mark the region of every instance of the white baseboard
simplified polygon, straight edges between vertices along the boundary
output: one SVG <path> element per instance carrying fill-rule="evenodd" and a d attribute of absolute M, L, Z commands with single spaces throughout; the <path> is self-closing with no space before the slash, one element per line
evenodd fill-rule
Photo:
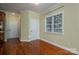
<path fill-rule="evenodd" d="M 27 40 L 27 42 L 30 42 L 36 40 L 41 40 L 39 39 L 34 39 L 32 40 Z"/>
<path fill-rule="evenodd" d="M 27 42 L 27 40 L 19 40 L 22 42 Z"/>
<path fill-rule="evenodd" d="M 49 41 L 45 39 L 39 39 L 46 42 L 47 42 L 56 46 L 63 49 L 71 52 L 71 53 L 78 54 L 79 56 L 79 51 L 75 51 L 72 49 L 62 46 L 53 42 Z"/>
<path fill-rule="evenodd" d="M 34 39 L 32 40 L 19 40 L 22 42 L 30 42 L 34 40 L 41 40 L 39 39 Z"/>

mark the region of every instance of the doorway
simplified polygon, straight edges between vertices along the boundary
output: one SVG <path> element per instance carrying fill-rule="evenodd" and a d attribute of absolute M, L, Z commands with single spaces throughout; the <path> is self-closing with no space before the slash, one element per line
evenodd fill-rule
<path fill-rule="evenodd" d="M 20 27 L 20 16 L 18 14 L 14 13 L 7 12 L 6 15 L 6 39 L 19 38 L 19 33 L 20 29 L 19 31 Z"/>

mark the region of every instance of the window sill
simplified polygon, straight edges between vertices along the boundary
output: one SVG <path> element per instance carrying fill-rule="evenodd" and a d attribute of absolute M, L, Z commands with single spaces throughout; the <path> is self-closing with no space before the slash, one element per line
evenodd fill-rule
<path fill-rule="evenodd" d="M 50 32 L 44 32 L 48 34 L 52 34 L 64 36 L 64 33 L 60 34 L 62 33 Z"/>

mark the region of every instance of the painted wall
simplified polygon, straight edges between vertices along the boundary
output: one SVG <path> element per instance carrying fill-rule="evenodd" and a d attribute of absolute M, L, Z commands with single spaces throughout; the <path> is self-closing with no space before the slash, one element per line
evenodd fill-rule
<path fill-rule="evenodd" d="M 30 11 L 25 11 L 21 12 L 21 41 L 28 41 L 29 39 L 29 35 L 30 23 L 31 19 L 39 20 L 39 16 L 38 13 Z M 33 23 L 33 25 L 34 25 L 34 24 Z"/>
<path fill-rule="evenodd" d="M 21 41 L 25 41 L 28 40 L 28 35 L 29 29 L 28 31 L 29 26 L 28 28 L 29 23 L 28 16 L 28 12 L 21 12 L 20 16 L 21 14 L 20 18 L 21 16 Z"/>
<path fill-rule="evenodd" d="M 63 6 L 62 8 L 58 8 L 59 6 L 55 6 L 54 8 L 52 8 L 52 11 L 48 12 L 48 13 L 41 14 L 41 16 L 40 16 L 40 37 L 41 37 L 41 39 L 45 39 L 53 42 L 60 45 L 69 48 L 69 49 L 73 49 L 79 51 L 79 46 L 78 45 L 79 45 L 79 4 L 60 4 L 60 6 Z M 47 33 L 47 32 L 45 32 L 45 17 L 46 15 L 49 15 L 53 13 L 61 12 L 61 11 L 64 11 L 64 35 L 55 34 L 55 33 Z M 55 9 L 55 8 L 58 8 L 58 9 Z M 55 9 L 54 11 L 53 9 Z M 59 4 L 58 5 L 59 5 Z"/>
<path fill-rule="evenodd" d="M 39 20 L 40 22 L 39 18 L 40 14 L 36 12 L 30 11 L 28 11 L 29 15 L 29 40 L 40 39 L 40 30 L 39 26 L 40 28 L 39 23 L 40 23 Z"/>

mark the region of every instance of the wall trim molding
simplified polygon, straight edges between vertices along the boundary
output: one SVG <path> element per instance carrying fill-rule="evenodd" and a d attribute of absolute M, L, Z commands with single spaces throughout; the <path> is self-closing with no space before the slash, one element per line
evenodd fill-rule
<path fill-rule="evenodd" d="M 41 39 L 40 40 L 47 42 L 56 46 L 63 49 L 68 51 L 72 53 L 74 53 L 78 55 L 79 55 L 79 51 L 78 51 L 65 47 L 58 44 L 50 41 L 51 40 Z"/>
<path fill-rule="evenodd" d="M 39 39 L 34 39 L 32 40 L 19 40 L 22 42 L 30 42 L 34 40 L 41 40 Z"/>
<path fill-rule="evenodd" d="M 20 39 L 21 42 L 27 42 L 27 40 L 22 40 Z"/>
<path fill-rule="evenodd" d="M 40 14 L 47 14 L 57 10 L 63 8 L 64 6 L 64 4 L 54 4 L 56 5 L 52 6 L 45 11 Z"/>

